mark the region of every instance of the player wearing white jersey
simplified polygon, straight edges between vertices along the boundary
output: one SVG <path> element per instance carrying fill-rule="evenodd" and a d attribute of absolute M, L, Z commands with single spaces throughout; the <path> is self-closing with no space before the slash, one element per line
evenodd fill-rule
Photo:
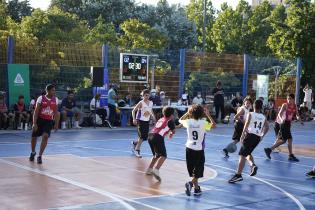
<path fill-rule="evenodd" d="M 201 105 L 193 105 L 186 114 L 181 117 L 179 121 L 187 130 L 186 155 L 186 163 L 189 175 L 192 177 L 192 181 L 185 183 L 186 190 L 186 194 L 190 197 L 192 187 L 194 186 L 194 195 L 201 195 L 201 189 L 198 183 L 199 178 L 203 177 L 205 158 L 204 150 L 205 146 L 205 139 L 206 131 L 210 130 L 212 126 L 215 127 L 215 121 L 206 113 L 209 111 L 205 111 Z"/>
<path fill-rule="evenodd" d="M 246 97 L 243 101 L 243 106 L 242 106 L 238 108 L 237 113 L 234 118 L 235 123 L 234 124 L 234 132 L 232 138 L 234 144 L 236 145 L 240 140 L 241 135 L 243 130 L 245 121 L 250 110 L 252 106 L 252 101 L 250 97 Z M 223 149 L 223 153 L 227 159 L 229 157 L 228 152 L 229 154 L 228 147 L 230 145 L 228 145 Z"/>
<path fill-rule="evenodd" d="M 240 148 L 239 155 L 240 155 L 237 172 L 229 181 L 229 183 L 233 183 L 238 182 L 243 180 L 242 176 L 242 172 L 245 164 L 245 160 L 249 161 L 250 168 L 251 166 L 250 176 L 255 176 L 257 172 L 258 168 L 255 164 L 253 156 L 251 155 L 254 150 L 257 146 L 266 133 L 268 132 L 269 126 L 265 116 L 261 112 L 263 104 L 262 100 L 256 100 L 254 103 L 254 112 L 250 112 L 247 117 L 242 134 L 241 139 L 242 147 Z"/>
<path fill-rule="evenodd" d="M 150 117 L 152 116 L 154 121 L 155 121 L 155 117 L 152 110 L 153 106 L 153 102 L 149 100 L 150 95 L 150 91 L 146 89 L 142 91 L 143 100 L 142 100 L 136 105 L 132 111 L 133 123 L 134 125 L 138 125 L 138 139 L 136 142 L 132 141 L 132 149 L 135 155 L 140 158 L 142 157 L 140 154 L 140 149 L 142 142 L 147 140 L 148 139 L 149 129 L 149 125 Z"/>

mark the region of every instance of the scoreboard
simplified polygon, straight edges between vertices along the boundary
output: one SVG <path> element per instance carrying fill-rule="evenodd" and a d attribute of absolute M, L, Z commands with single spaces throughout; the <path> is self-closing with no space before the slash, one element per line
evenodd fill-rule
<path fill-rule="evenodd" d="M 120 53 L 120 80 L 121 82 L 140 83 L 148 83 L 148 70 L 149 56 L 147 55 L 134 54 L 124 53 Z"/>

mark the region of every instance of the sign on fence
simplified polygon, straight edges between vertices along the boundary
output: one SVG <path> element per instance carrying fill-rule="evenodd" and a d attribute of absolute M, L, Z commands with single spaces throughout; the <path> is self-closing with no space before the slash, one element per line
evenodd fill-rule
<path fill-rule="evenodd" d="M 28 104 L 30 100 L 30 90 L 29 69 L 29 65 L 25 64 L 8 64 L 8 78 L 9 98 L 9 105 L 10 107 L 17 102 L 19 96 L 22 95 L 24 96 L 25 104 Z"/>
<path fill-rule="evenodd" d="M 257 85 L 256 98 L 263 97 L 264 99 L 264 103 L 267 103 L 268 101 L 268 91 L 269 79 L 269 75 L 257 75 Z"/>

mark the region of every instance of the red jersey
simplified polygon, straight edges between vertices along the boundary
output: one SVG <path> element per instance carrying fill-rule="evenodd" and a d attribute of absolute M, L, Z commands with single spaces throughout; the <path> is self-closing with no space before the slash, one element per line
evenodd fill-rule
<path fill-rule="evenodd" d="M 0 103 L 0 112 L 2 113 L 3 112 L 7 112 L 8 111 L 7 107 L 5 103 Z"/>
<path fill-rule="evenodd" d="M 41 107 L 39 113 L 39 117 L 46 120 L 53 120 L 54 118 L 54 114 L 57 109 L 57 101 L 55 97 L 51 98 L 50 100 L 44 95 L 42 98 L 41 103 L 40 101 Z"/>
<path fill-rule="evenodd" d="M 164 137 L 172 130 L 175 129 L 175 125 L 174 122 L 169 123 L 171 122 L 170 118 L 162 117 L 164 118 L 159 119 L 154 128 L 152 129 L 151 133 L 156 134 L 158 134 Z M 173 125 L 170 125 L 171 124 Z"/>
<path fill-rule="evenodd" d="M 293 116 L 295 116 L 297 111 L 296 109 L 296 105 L 294 104 L 292 104 L 286 103 L 286 109 L 283 113 L 281 117 L 284 121 L 289 121 L 290 123 L 293 119 Z M 279 115 L 276 120 L 276 122 L 280 124 L 281 122 L 280 118 L 279 120 Z"/>

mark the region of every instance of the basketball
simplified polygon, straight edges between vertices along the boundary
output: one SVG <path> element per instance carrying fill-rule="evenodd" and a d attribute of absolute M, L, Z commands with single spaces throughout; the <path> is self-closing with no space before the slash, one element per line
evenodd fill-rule
<path fill-rule="evenodd" d="M 237 147 L 235 143 L 231 142 L 231 143 L 227 145 L 226 150 L 230 153 L 234 153 L 237 149 Z"/>

